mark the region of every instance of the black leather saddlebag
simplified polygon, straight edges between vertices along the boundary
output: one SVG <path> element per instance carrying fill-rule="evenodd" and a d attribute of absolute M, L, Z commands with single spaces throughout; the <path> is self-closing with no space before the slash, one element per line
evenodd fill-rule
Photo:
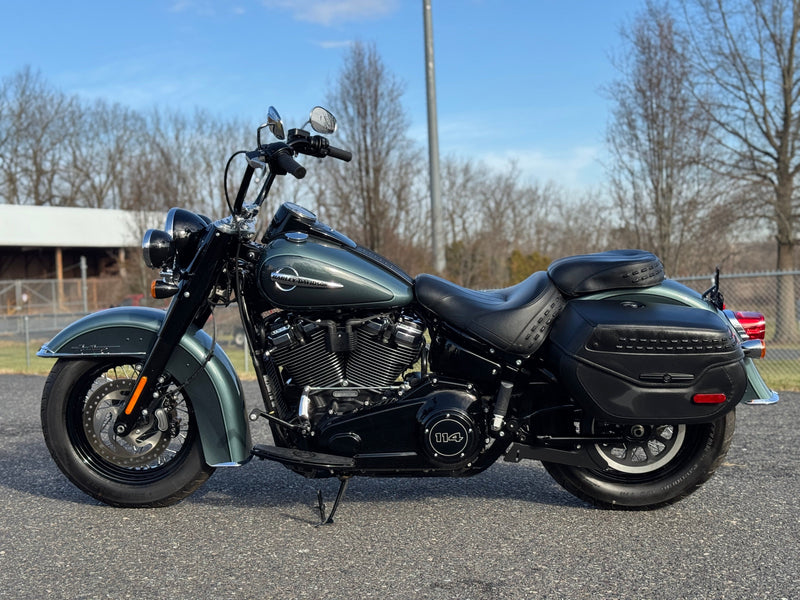
<path fill-rule="evenodd" d="M 571 301 L 556 321 L 551 333 L 548 355 L 552 368 L 575 401 L 593 417 L 607 421 L 631 423 L 688 423 L 709 421 L 729 411 L 741 400 L 747 384 L 741 347 L 727 320 L 715 313 L 704 309 L 662 304 L 645 304 L 629 301 L 595 300 Z"/>

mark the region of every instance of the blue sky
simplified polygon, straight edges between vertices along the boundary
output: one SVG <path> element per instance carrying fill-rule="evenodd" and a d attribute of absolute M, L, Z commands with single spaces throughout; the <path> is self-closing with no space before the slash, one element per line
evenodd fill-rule
<path fill-rule="evenodd" d="M 342 65 L 348 44 L 355 40 L 374 42 L 388 69 L 406 84 L 404 104 L 411 120 L 410 135 L 424 145 L 427 139 L 422 0 L 144 0 L 128 1 L 0 0 L 0 76 L 7 77 L 28 64 L 59 90 L 89 98 L 100 97 L 139 109 L 157 107 L 190 111 L 199 106 L 214 114 L 252 120 L 255 129 L 271 103 L 277 107 L 290 127 L 315 105 L 323 103 Z M 620 26 L 644 8 L 642 0 L 432 0 L 439 129 L 441 154 L 475 159 L 502 168 L 513 157 L 530 178 L 554 181 L 571 189 L 590 186 L 603 180 L 604 137 L 610 106 L 601 89 L 617 76 L 608 57 L 621 49 Z"/>

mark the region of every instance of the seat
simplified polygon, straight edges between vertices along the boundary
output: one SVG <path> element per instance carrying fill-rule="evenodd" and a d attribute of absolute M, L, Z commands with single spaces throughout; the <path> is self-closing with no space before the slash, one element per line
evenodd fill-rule
<path fill-rule="evenodd" d="M 563 308 L 565 301 L 556 287 L 545 272 L 537 272 L 518 284 L 504 289 L 485 291 L 476 291 L 461 287 L 444 279 L 430 275 L 419 275 L 415 281 L 415 293 L 420 304 L 438 315 L 442 320 L 503 351 L 516 354 L 529 355 L 536 351 L 545 340 L 553 321 Z"/>
<path fill-rule="evenodd" d="M 568 297 L 574 297 L 612 289 L 643 288 L 655 285 L 663 281 L 665 277 L 663 266 L 660 260 L 652 253 L 640 250 L 615 250 L 600 253 L 572 256 L 559 259 L 553 262 L 548 269 L 548 274 L 562 294 Z"/>

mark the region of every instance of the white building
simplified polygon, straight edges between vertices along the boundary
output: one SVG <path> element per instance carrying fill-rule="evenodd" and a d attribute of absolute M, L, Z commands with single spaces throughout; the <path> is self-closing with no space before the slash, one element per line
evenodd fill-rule
<path fill-rule="evenodd" d="M 86 257 L 87 275 L 93 277 L 117 274 L 126 257 L 140 261 L 139 249 L 145 229 L 163 227 L 164 214 L 101 209 L 0 204 L 0 280 L 19 279 L 58 279 L 80 277 L 80 256 Z"/>

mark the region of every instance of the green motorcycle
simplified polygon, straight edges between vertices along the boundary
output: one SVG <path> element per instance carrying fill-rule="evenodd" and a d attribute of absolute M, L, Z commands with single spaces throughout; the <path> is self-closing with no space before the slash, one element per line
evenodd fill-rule
<path fill-rule="evenodd" d="M 259 240 L 256 234 L 257 215 L 277 176 L 289 174 L 301 179 L 307 171 L 294 158 L 301 155 L 350 161 L 351 154 L 328 143 L 337 123 L 329 112 L 317 106 L 308 121 L 314 132 L 285 128 L 273 107 L 258 132 L 256 150 L 243 152 L 248 162 L 228 217 L 216 221 L 177 207 L 168 212 L 164 230 L 148 230 L 143 239 L 144 262 L 161 271 L 151 290 L 155 298 L 172 298 L 168 310 L 121 306 L 92 314 L 70 325 L 42 347 L 38 355 L 58 358 L 45 384 L 41 413 L 45 439 L 56 464 L 75 485 L 98 500 L 119 507 L 159 507 L 179 502 L 204 483 L 217 467 L 245 465 L 252 457 L 276 461 L 306 477 L 338 477 L 342 485 L 329 515 L 320 497 L 320 522 L 330 523 L 352 476 L 470 476 L 481 472 L 497 461 L 540 460 L 559 484 L 589 503 L 606 508 L 647 509 L 671 504 L 698 488 L 719 466 L 731 442 L 739 402 L 771 403 L 778 398 L 765 384 L 750 360 L 764 355 L 762 315 L 724 311 L 718 281 L 703 296 L 665 277 L 660 260 L 646 251 L 623 250 L 563 258 L 512 287 L 489 291 L 468 290 L 431 274 L 412 278 L 391 262 L 319 221 L 310 210 L 284 202 Z M 203 329 L 216 307 L 237 304 L 264 404 L 247 415 L 240 381 L 226 354 Z M 251 443 L 250 421 L 267 420 L 273 438 Z M 256 170 L 266 173 L 254 202 L 244 201 Z"/>

